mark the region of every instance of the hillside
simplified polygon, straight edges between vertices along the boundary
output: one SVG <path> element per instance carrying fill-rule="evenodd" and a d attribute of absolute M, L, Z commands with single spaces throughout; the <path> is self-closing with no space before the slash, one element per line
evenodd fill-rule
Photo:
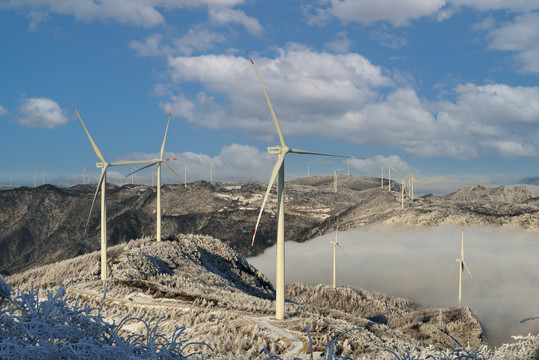
<path fill-rule="evenodd" d="M 335 219 L 338 215 L 342 229 L 351 229 L 368 224 L 381 222 L 413 224 L 419 226 L 435 226 L 441 224 L 488 224 L 517 226 L 530 231 L 539 231 L 539 202 L 529 189 L 522 187 L 511 188 L 466 187 L 444 197 L 427 195 L 413 200 L 406 198 L 402 210 L 400 185 L 392 182 L 393 193 L 381 189 L 379 178 L 339 175 L 338 180 L 338 192 L 333 192 L 333 176 L 316 176 L 288 181 L 286 185 L 286 240 L 301 242 L 311 239 L 334 229 Z M 66 259 L 98 249 L 100 218 L 99 204 L 94 208 L 86 237 L 84 228 L 96 185 L 79 185 L 69 188 L 45 185 L 35 188 L 22 188 L 0 191 L 0 273 L 13 274 L 33 267 Z M 258 255 L 275 243 L 276 195 L 271 193 L 257 233 L 255 247 L 250 246 L 253 229 L 266 186 L 262 183 L 252 182 L 233 184 L 200 181 L 184 185 L 164 185 L 162 191 L 163 235 L 179 233 L 206 235 L 218 238 L 244 256 Z M 138 238 L 155 236 L 156 187 L 137 185 L 107 185 L 107 218 L 108 242 L 110 246 Z"/>
<path fill-rule="evenodd" d="M 406 299 L 389 297 L 376 292 L 344 287 L 333 289 L 323 285 L 309 286 L 298 284 L 286 286 L 287 319 L 279 322 L 272 320 L 274 290 L 266 278 L 230 247 L 208 236 L 179 235 L 168 241 L 157 242 L 149 239 L 142 239 L 111 247 L 111 275 L 101 316 L 118 321 L 128 314 L 149 321 L 153 317 L 164 317 L 159 329 L 170 335 L 175 328 L 184 326 L 186 340 L 207 342 L 214 352 L 206 352 L 209 358 L 235 357 L 244 359 L 255 358 L 263 347 L 277 355 L 306 357 L 309 352 L 305 327 L 308 326 L 312 336 L 314 351 L 320 354 L 328 342 L 344 331 L 359 327 L 341 340 L 337 346 L 338 353 L 356 358 L 367 357 L 371 359 L 387 357 L 386 348 L 401 354 L 408 349 L 424 355 L 434 351 L 462 345 L 476 347 L 485 343 L 481 327 L 468 308 L 450 309 L 423 309 Z M 57 263 L 35 268 L 7 278 L 16 287 L 26 289 L 30 287 L 55 288 L 58 283 L 68 284 L 66 289 L 68 294 L 89 305 L 96 306 L 102 302 L 104 289 L 99 277 L 99 253 L 91 253 Z M 142 324 L 135 322 L 124 327 L 125 334 L 146 331 Z"/>

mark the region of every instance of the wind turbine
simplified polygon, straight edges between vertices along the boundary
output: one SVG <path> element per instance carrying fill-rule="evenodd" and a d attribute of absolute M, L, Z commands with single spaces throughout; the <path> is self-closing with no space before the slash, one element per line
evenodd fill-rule
<path fill-rule="evenodd" d="M 150 163 L 126 176 L 131 175 L 133 180 L 133 175 L 134 173 L 155 165 L 157 165 L 157 181 L 156 188 L 157 192 L 156 211 L 156 239 L 158 242 L 161 241 L 161 217 L 162 213 L 161 208 L 161 164 L 165 165 L 181 182 L 181 179 L 172 169 L 166 162 L 172 160 L 177 160 L 176 158 L 170 159 L 165 159 L 163 158 L 166 139 L 170 122 L 171 117 L 172 107 L 169 115 L 162 145 L 160 150 L 160 154 L 159 158 L 155 158 L 149 161 Z M 153 171 L 152 173 L 152 185 L 153 183 Z"/>
<path fill-rule="evenodd" d="M 332 283 L 334 290 L 336 287 L 336 246 L 339 246 L 344 253 L 344 250 L 338 242 L 338 220 L 337 218 L 336 232 L 336 236 L 334 241 L 330 241 L 330 242 L 333 246 L 333 285 Z"/>
<path fill-rule="evenodd" d="M 338 179 L 337 172 L 343 169 L 334 169 L 334 191 L 336 194 L 337 190 L 337 177 Z"/>
<path fill-rule="evenodd" d="M 381 170 L 381 188 L 383 191 L 383 180 L 384 172 L 384 168 L 382 165 Z"/>
<path fill-rule="evenodd" d="M 134 173 L 136 169 L 137 168 L 133 165 L 131 165 L 131 171 L 132 169 L 131 176 L 131 183 L 133 186 L 134 182 Z"/>
<path fill-rule="evenodd" d="M 348 172 L 347 175 L 350 176 L 350 158 L 348 158 L 347 161 Z"/>
<path fill-rule="evenodd" d="M 117 161 L 111 163 L 107 162 L 90 134 L 84 123 L 73 102 L 71 102 L 74 109 L 89 139 L 96 154 L 101 161 L 102 162 L 96 163 L 96 167 L 101 169 L 101 175 L 96 187 L 96 191 L 93 200 L 85 229 L 85 233 L 86 235 L 91 214 L 99 191 L 101 188 L 101 281 L 107 281 L 107 250 L 106 227 L 106 171 L 109 166 L 118 166 L 135 164 L 146 163 L 149 161 Z"/>
<path fill-rule="evenodd" d="M 388 168 L 388 190 L 390 193 L 391 189 L 391 184 L 390 179 L 391 171 L 392 169 L 399 174 L 400 174 L 397 170 L 390 166 Z"/>
<path fill-rule="evenodd" d="M 403 179 L 401 179 L 401 209 L 404 209 L 404 205 L 405 185 L 405 180 Z"/>
<path fill-rule="evenodd" d="M 83 167 L 82 176 L 83 185 L 86 184 L 86 177 L 84 176 L 87 176 L 87 172 L 85 167 Z"/>
<path fill-rule="evenodd" d="M 187 184 L 187 172 L 191 173 L 189 169 L 187 164 L 185 164 L 184 167 L 184 185 L 186 188 Z"/>
<path fill-rule="evenodd" d="M 464 249 L 463 228 L 463 224 L 462 227 L 461 248 L 461 258 L 455 260 L 459 263 L 459 307 L 461 306 L 462 280 L 462 275 L 464 271 L 464 267 L 465 268 L 471 278 L 472 276 L 470 271 L 464 259 Z"/>
<path fill-rule="evenodd" d="M 46 184 L 45 183 L 45 178 L 47 174 L 46 171 L 42 171 L 42 185 Z"/>
<path fill-rule="evenodd" d="M 310 161 L 307 161 L 308 177 L 310 177 L 310 165 L 314 164 Z"/>
<path fill-rule="evenodd" d="M 292 153 L 344 157 L 346 156 L 331 155 L 301 150 L 291 148 L 287 146 L 281 131 L 273 108 L 261 78 L 251 56 L 247 50 L 247 53 L 261 85 L 275 126 L 280 140 L 281 145 L 267 148 L 269 153 L 279 156 L 274 166 L 262 204 L 253 235 L 252 242 L 253 247 L 257 229 L 269 194 L 269 193 L 277 176 L 277 202 L 278 214 L 277 237 L 276 281 L 276 307 L 275 318 L 278 320 L 284 320 L 284 216 L 285 212 L 284 195 L 284 162 L 286 154 Z"/>
<path fill-rule="evenodd" d="M 213 161 L 210 161 L 210 183 L 213 183 L 213 168 L 214 164 Z"/>

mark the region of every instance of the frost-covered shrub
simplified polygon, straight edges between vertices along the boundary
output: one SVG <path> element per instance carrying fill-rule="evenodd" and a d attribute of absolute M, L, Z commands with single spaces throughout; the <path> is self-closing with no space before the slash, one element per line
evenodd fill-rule
<path fill-rule="evenodd" d="M 146 321 L 128 316 L 117 324 L 106 322 L 100 314 L 102 307 L 92 308 L 87 305 L 81 306 L 78 300 L 66 297 L 64 287 L 59 286 L 56 292 L 47 291 L 45 298 L 40 298 L 39 291 L 32 288 L 25 292 L 18 291 L 15 293 L 9 284 L 0 275 L 0 359 L 25 358 L 30 359 L 56 358 L 61 359 L 183 359 L 193 356 L 203 357 L 201 352 L 193 353 L 186 353 L 188 347 L 199 343 L 189 343 L 182 340 L 181 336 L 185 328 L 178 329 L 169 337 L 159 333 L 159 320 Z M 132 320 L 142 323 L 147 331 L 143 334 L 134 334 L 124 338 L 118 335 L 123 326 Z M 74 301 L 74 305 L 69 305 L 69 301 Z"/>

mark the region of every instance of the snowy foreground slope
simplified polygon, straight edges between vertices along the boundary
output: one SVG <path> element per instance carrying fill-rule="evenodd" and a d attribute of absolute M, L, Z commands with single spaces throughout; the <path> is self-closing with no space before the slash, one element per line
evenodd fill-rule
<path fill-rule="evenodd" d="M 55 289 L 59 283 L 67 284 L 66 293 L 92 306 L 104 305 L 100 314 L 110 321 L 118 321 L 128 315 L 148 320 L 164 317 L 160 324 L 161 332 L 171 335 L 176 328 L 186 327 L 183 337 L 187 340 L 204 342 L 213 347 L 213 352 L 203 346 L 192 345 L 190 351 L 202 350 L 205 358 L 228 358 L 251 359 L 269 357 L 259 353 L 264 347 L 272 354 L 288 358 L 296 357 L 308 358 L 310 353 L 306 327 L 310 330 L 314 352 L 320 354 L 329 342 L 344 331 L 360 328 L 344 335 L 336 344 L 336 353 L 357 358 L 395 358 L 386 349 L 402 355 L 408 350 L 425 357 L 437 351 L 463 346 L 478 349 L 486 343 L 480 325 L 468 308 L 450 309 L 422 309 L 406 299 L 390 298 L 380 293 L 343 287 L 335 289 L 320 285 L 315 287 L 298 284 L 286 287 L 288 320 L 278 322 L 272 320 L 274 289 L 266 277 L 228 246 L 209 236 L 179 235 L 169 241 L 158 242 L 142 239 L 109 248 L 109 267 L 111 276 L 103 303 L 104 286 L 99 280 L 99 253 L 93 253 L 27 271 L 6 279 L 16 288 L 29 289 L 33 281 L 34 287 Z M 146 329 L 142 323 L 133 322 L 123 327 L 122 334 L 145 333 Z"/>

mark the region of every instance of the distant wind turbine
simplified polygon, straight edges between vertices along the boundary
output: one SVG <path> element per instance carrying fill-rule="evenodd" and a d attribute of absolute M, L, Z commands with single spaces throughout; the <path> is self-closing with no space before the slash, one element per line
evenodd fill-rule
<path fill-rule="evenodd" d="M 160 156 L 151 160 L 149 164 L 125 176 L 131 175 L 133 180 L 133 175 L 134 173 L 155 165 L 157 165 L 157 177 L 156 190 L 157 194 L 156 205 L 156 239 L 158 242 L 162 240 L 161 231 L 161 217 L 162 213 L 161 206 L 161 164 L 165 165 L 181 182 L 181 179 L 172 169 L 166 162 L 172 160 L 177 160 L 176 158 L 170 159 L 165 159 L 163 158 L 166 139 L 170 122 L 171 117 L 172 107 L 171 109 L 165 131 L 164 137 L 160 151 Z M 152 174 L 152 183 L 153 181 L 153 172 Z"/>
<path fill-rule="evenodd" d="M 337 183 L 338 177 L 337 175 L 338 171 L 343 170 L 341 169 L 334 169 L 334 191 L 336 194 L 337 190 Z"/>
<path fill-rule="evenodd" d="M 401 209 L 404 209 L 404 203 L 405 187 L 405 180 L 403 179 L 401 179 Z"/>
<path fill-rule="evenodd" d="M 42 171 L 42 185 L 46 184 L 45 183 L 45 178 L 47 174 L 46 171 Z"/>
<path fill-rule="evenodd" d="M 391 191 L 391 171 L 392 169 L 399 174 L 400 174 L 397 170 L 390 166 L 388 168 L 388 191 Z"/>
<path fill-rule="evenodd" d="M 37 173 L 35 169 L 34 172 L 34 189 L 37 185 Z"/>
<path fill-rule="evenodd" d="M 382 165 L 381 170 L 381 188 L 383 191 L 383 186 L 384 172 L 384 168 Z"/>
<path fill-rule="evenodd" d="M 101 175 L 96 187 L 96 191 L 93 199 L 85 229 L 85 234 L 86 234 L 91 215 L 99 191 L 101 188 L 101 280 L 106 281 L 108 277 L 107 272 L 107 250 L 106 227 L 106 171 L 109 166 L 118 166 L 145 163 L 149 161 L 117 161 L 111 163 L 107 162 L 90 134 L 76 108 L 72 101 L 71 103 L 89 139 L 96 154 L 101 161 L 102 162 L 96 163 L 96 167 L 101 169 Z"/>
<path fill-rule="evenodd" d="M 347 161 L 347 165 L 348 171 L 347 175 L 350 176 L 350 158 L 348 158 Z"/>
<path fill-rule="evenodd" d="M 308 172 L 307 177 L 310 177 L 310 165 L 314 164 L 310 161 L 307 161 L 307 168 Z"/>
<path fill-rule="evenodd" d="M 185 164 L 184 167 L 184 185 L 186 188 L 187 184 L 187 172 L 191 173 L 189 168 L 187 164 Z"/>
<path fill-rule="evenodd" d="M 82 176 L 82 181 L 83 185 L 86 184 L 86 180 L 87 172 L 85 167 L 83 167 Z"/>
<path fill-rule="evenodd" d="M 133 186 L 134 182 L 134 173 L 136 169 L 137 168 L 133 165 L 131 165 L 131 171 L 132 169 L 131 176 L 131 183 Z"/>
<path fill-rule="evenodd" d="M 332 283 L 333 288 L 336 288 L 336 246 L 339 246 L 344 253 L 344 249 L 341 246 L 338 241 L 338 231 L 339 221 L 337 217 L 335 241 L 330 241 L 330 242 L 333 246 L 333 285 Z"/>
<path fill-rule="evenodd" d="M 267 148 L 270 154 L 278 155 L 278 159 L 274 166 L 262 204 L 253 235 L 252 242 L 253 247 L 257 229 L 269 194 L 276 177 L 277 179 L 277 202 L 278 214 L 277 237 L 276 281 L 275 285 L 276 293 L 276 310 L 275 317 L 278 321 L 284 319 L 284 237 L 284 216 L 285 212 L 284 193 L 284 162 L 286 154 L 290 153 L 346 157 L 342 156 L 326 154 L 294 149 L 287 146 L 280 128 L 273 108 L 261 78 L 251 56 L 247 50 L 247 53 L 261 85 L 275 126 L 280 140 L 281 145 Z"/>
<path fill-rule="evenodd" d="M 213 183 L 213 169 L 214 165 L 213 161 L 210 161 L 210 183 Z"/>
<path fill-rule="evenodd" d="M 464 267 L 465 268 L 471 279 L 472 275 L 464 259 L 464 249 L 463 228 L 463 224 L 462 226 L 461 247 L 461 258 L 455 260 L 459 263 L 459 299 L 458 297 L 459 303 L 459 308 L 461 305 L 462 281 L 462 275 L 464 271 Z"/>

